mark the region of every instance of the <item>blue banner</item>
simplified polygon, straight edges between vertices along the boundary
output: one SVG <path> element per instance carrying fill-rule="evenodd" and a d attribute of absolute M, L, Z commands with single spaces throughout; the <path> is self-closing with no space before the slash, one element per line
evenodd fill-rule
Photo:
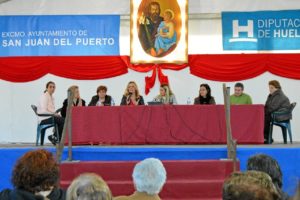
<path fill-rule="evenodd" d="M 119 42 L 120 16 L 116 15 L 42 15 L 40 16 L 0 16 L 0 56 L 71 56 L 104 55 L 119 55 Z"/>
<path fill-rule="evenodd" d="M 300 50 L 300 10 L 288 10 L 286 11 L 270 11 L 248 12 L 223 12 L 222 15 L 223 47 L 224 50 Z"/>

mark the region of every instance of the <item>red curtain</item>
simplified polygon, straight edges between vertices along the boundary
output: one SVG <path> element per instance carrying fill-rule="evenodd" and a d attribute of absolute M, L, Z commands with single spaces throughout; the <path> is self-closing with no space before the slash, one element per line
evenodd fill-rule
<path fill-rule="evenodd" d="M 253 78 L 267 71 L 279 76 L 296 79 L 300 79 L 300 54 L 214 54 L 202 55 L 189 55 L 189 63 L 180 65 L 172 64 L 139 64 L 137 65 L 131 64 L 129 56 L 60 56 L 22 57 L 4 57 L 0 58 L 0 78 L 7 81 L 16 82 L 25 82 L 35 80 L 49 73 L 66 78 L 85 80 L 101 79 L 118 76 L 128 72 L 128 68 L 140 72 L 146 72 L 153 71 L 152 76 L 145 78 L 146 84 L 145 92 L 148 93 L 150 89 L 155 85 L 156 75 L 161 83 L 168 83 L 168 77 L 163 74 L 163 70 L 180 70 L 190 66 L 190 71 L 193 75 L 210 80 L 223 81 L 235 81 Z"/>
<path fill-rule="evenodd" d="M 191 74 L 200 77 L 210 80 L 223 81 L 235 81 L 248 79 L 253 78 L 267 71 L 279 76 L 296 79 L 300 79 L 300 54 L 225 54 L 221 55 L 193 55 L 189 56 L 189 63 Z"/>
<path fill-rule="evenodd" d="M 148 72 L 152 70 L 152 76 L 150 77 L 145 77 L 145 83 L 146 81 L 145 88 L 145 93 L 148 94 L 150 90 L 154 85 L 156 80 L 157 72 L 158 70 L 158 78 L 161 84 L 165 83 L 167 84 L 169 83 L 168 78 L 168 77 L 163 74 L 162 69 L 176 70 L 177 71 L 183 69 L 189 65 L 187 64 L 178 65 L 174 64 L 139 64 L 135 65 L 130 63 L 130 59 L 128 56 L 124 56 L 122 57 L 128 68 L 140 72 Z"/>
<path fill-rule="evenodd" d="M 52 56 L 40 56 L 36 57 L 4 57 L 0 58 L 0 77 L 1 79 L 13 82 L 23 82 L 32 81 L 37 79 L 49 73 L 55 75 L 62 77 L 81 80 L 88 80 L 108 78 L 118 76 L 127 73 L 128 71 L 127 67 L 123 60 L 121 56 L 70 56 L 66 57 Z"/>

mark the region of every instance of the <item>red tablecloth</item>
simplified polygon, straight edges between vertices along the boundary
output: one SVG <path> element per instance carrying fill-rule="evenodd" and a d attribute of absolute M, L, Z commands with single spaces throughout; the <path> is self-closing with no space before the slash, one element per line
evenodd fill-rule
<path fill-rule="evenodd" d="M 204 106 L 198 105 L 160 105 L 158 106 L 124 106 L 102 107 L 74 107 L 72 113 L 72 125 L 73 145 L 92 144 L 219 144 L 226 143 L 226 131 L 224 105 L 208 105 Z M 254 144 L 263 143 L 264 113 L 264 109 L 263 105 L 240 105 L 231 107 L 231 120 L 233 136 L 239 144 Z"/>

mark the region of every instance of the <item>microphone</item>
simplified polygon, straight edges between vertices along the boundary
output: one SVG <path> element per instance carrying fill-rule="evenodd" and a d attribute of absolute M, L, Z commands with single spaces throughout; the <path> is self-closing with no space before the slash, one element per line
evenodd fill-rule
<path fill-rule="evenodd" d="M 127 106 L 129 104 L 131 99 L 132 93 L 130 91 L 129 94 L 127 98 Z"/>

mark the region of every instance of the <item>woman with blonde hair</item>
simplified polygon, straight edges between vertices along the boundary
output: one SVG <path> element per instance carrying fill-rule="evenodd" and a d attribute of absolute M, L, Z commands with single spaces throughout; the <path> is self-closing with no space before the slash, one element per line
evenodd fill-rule
<path fill-rule="evenodd" d="M 68 91 L 70 91 L 73 95 L 73 102 L 72 106 L 85 106 L 85 102 L 80 96 L 79 87 L 75 85 L 74 85 L 70 87 L 69 87 Z M 63 103 L 63 106 L 61 111 L 61 115 L 64 119 L 66 117 L 66 113 L 68 104 L 68 99 L 65 99 Z"/>
<path fill-rule="evenodd" d="M 143 96 L 140 95 L 139 90 L 137 84 L 133 81 L 131 81 L 128 83 L 123 96 L 121 101 L 121 105 L 144 105 L 144 101 Z"/>
<path fill-rule="evenodd" d="M 67 200 L 112 200 L 112 194 L 108 186 L 104 180 L 99 176 L 97 174 L 91 173 L 84 173 L 73 180 L 67 191 Z"/>
<path fill-rule="evenodd" d="M 165 84 L 162 84 L 160 87 L 160 94 L 154 98 L 154 101 L 163 103 L 164 104 L 177 104 L 177 102 L 175 96 L 171 90 L 169 85 Z"/>

